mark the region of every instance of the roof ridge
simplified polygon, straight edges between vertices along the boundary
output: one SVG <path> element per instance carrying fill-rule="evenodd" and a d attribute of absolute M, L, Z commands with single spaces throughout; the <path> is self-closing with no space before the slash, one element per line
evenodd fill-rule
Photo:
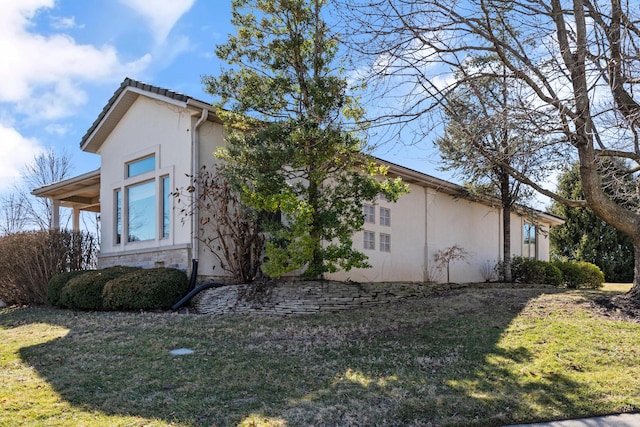
<path fill-rule="evenodd" d="M 123 91 L 130 87 L 142 90 L 143 91 L 160 95 L 182 102 L 186 102 L 192 100 L 207 104 L 206 102 L 197 99 L 191 96 L 172 90 L 155 85 L 143 82 L 129 77 L 126 77 L 107 102 L 96 119 L 89 128 L 80 141 L 80 147 L 82 148 L 85 144 L 87 140 L 96 129 L 101 121 L 102 121 Z"/>

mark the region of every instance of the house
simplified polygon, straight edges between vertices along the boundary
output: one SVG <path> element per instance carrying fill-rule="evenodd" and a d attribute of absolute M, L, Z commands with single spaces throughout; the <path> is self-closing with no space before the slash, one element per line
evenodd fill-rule
<path fill-rule="evenodd" d="M 56 213 L 60 207 L 73 209 L 74 228 L 78 229 L 79 211 L 101 212 L 101 245 L 98 263 L 101 268 L 115 265 L 158 266 L 174 267 L 189 270 L 192 258 L 199 259 L 199 276 L 222 279 L 224 274 L 215 257 L 200 245 L 196 237 L 198 216 L 181 218 L 170 194 L 174 188 L 185 188 L 191 184 L 189 176 L 204 166 L 219 162 L 212 154 L 224 143 L 224 130 L 211 105 L 186 95 L 126 78 L 79 143 L 81 150 L 100 155 L 101 165 L 99 170 L 33 190 L 35 196 L 51 198 Z M 390 203 L 381 198 L 374 204 L 364 206 L 365 226 L 354 238 L 354 245 L 368 256 L 372 268 L 330 274 L 328 279 L 360 281 L 425 281 L 435 278 L 434 257 L 438 252 L 456 245 L 469 253 L 466 260 L 456 262 L 451 269 L 451 282 L 484 281 L 484 272 L 501 258 L 502 220 L 498 202 L 492 199 L 481 200 L 466 196 L 463 187 L 383 160 L 377 159 L 389 167 L 389 176 L 399 176 L 410 185 L 410 193 L 402 196 L 398 202 Z M 549 258 L 548 229 L 563 220 L 536 210 L 533 216 L 517 210 L 511 217 L 511 245 L 513 254 L 545 260 Z"/>

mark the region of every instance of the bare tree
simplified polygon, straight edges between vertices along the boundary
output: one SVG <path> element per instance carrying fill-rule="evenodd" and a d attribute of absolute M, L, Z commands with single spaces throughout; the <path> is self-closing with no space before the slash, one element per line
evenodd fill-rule
<path fill-rule="evenodd" d="M 27 164 L 22 171 L 22 183 L 14 189 L 15 196 L 19 202 L 21 211 L 28 226 L 33 226 L 43 230 L 51 229 L 53 222 L 53 208 L 50 200 L 46 198 L 35 197 L 30 194 L 31 190 L 66 179 L 70 176 L 72 167 L 70 155 L 65 151 L 58 153 L 51 149 L 49 151 L 36 155 L 32 163 Z"/>
<path fill-rule="evenodd" d="M 231 274 L 236 283 L 249 283 L 259 278 L 265 239 L 258 212 L 241 204 L 239 194 L 233 191 L 231 186 L 225 177 L 223 166 L 215 166 L 209 171 L 204 165 L 197 174 L 191 177 L 192 182 L 187 188 L 175 190 L 172 194 L 180 207 L 179 212 L 184 222 L 195 216 L 198 220 L 199 230 L 195 237 L 219 260 L 222 269 Z"/>
<path fill-rule="evenodd" d="M 562 158 L 545 137 L 539 135 L 531 125 L 528 115 L 521 115 L 522 95 L 519 82 L 511 80 L 502 65 L 489 55 L 470 59 L 464 75 L 457 75 L 466 82 L 456 87 L 443 104 L 445 123 L 444 135 L 435 140 L 444 163 L 443 170 L 451 170 L 465 179 L 465 187 L 473 194 L 496 197 L 500 200 L 502 210 L 503 240 L 501 280 L 511 281 L 511 212 L 514 205 L 530 199 L 532 191 L 513 178 L 505 167 L 495 164 L 494 157 L 519 170 L 530 179 L 544 180 Z M 483 68 L 490 72 L 487 78 L 465 79 L 470 69 L 476 72 Z M 477 146 L 481 146 L 484 151 L 491 153 L 491 158 L 478 151 Z M 501 72 L 498 68 L 502 68 L 502 75 L 496 78 L 492 75 Z M 532 152 L 539 152 L 533 157 Z"/>
<path fill-rule="evenodd" d="M 1 214 L 2 216 L 0 226 L 0 233 L 6 235 L 18 232 L 24 230 L 27 224 L 27 219 L 24 212 L 22 201 L 22 195 L 14 192 L 9 193 L 1 197 L 2 210 Z"/>
<path fill-rule="evenodd" d="M 602 185 L 602 158 L 620 158 L 627 167 L 627 174 L 635 180 L 640 169 L 640 104 L 636 91 L 640 80 L 640 9 L 635 2 L 627 0 L 463 0 L 375 0 L 364 2 L 346 2 L 340 9 L 349 14 L 347 35 L 352 49 L 373 58 L 370 69 L 373 76 L 387 83 L 386 90 L 388 94 L 403 93 L 403 100 L 388 116 L 406 123 L 424 118 L 432 121 L 451 92 L 465 81 L 486 77 L 492 73 L 484 68 L 465 75 L 463 79 L 453 78 L 456 72 L 464 69 L 470 56 L 487 54 L 496 55 L 511 78 L 524 84 L 528 92 L 522 111 L 531 113 L 531 122 L 540 134 L 556 141 L 559 146 L 568 147 L 579 162 L 585 200 L 574 200 L 562 197 L 524 174 L 514 165 L 508 164 L 477 145 L 477 150 L 508 171 L 515 178 L 557 201 L 569 206 L 588 206 L 602 219 L 632 237 L 636 253 L 640 253 L 640 212 L 612 198 Z M 640 257 L 636 256 L 634 285 L 629 295 L 640 300 Z"/>

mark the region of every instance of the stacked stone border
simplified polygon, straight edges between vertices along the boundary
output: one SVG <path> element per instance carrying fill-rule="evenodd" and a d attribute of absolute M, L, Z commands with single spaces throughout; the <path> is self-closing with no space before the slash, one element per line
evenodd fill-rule
<path fill-rule="evenodd" d="M 426 297 L 435 293 L 459 289 L 473 288 L 538 287 L 538 286 L 505 284 L 497 283 L 469 284 L 400 283 L 349 283 L 330 281 L 305 281 L 303 282 L 282 282 L 261 286 L 256 289 L 255 285 L 233 285 L 205 290 L 193 298 L 190 305 L 197 313 L 213 315 L 236 314 L 285 316 L 290 315 L 306 315 L 384 305 L 408 299 Z"/>

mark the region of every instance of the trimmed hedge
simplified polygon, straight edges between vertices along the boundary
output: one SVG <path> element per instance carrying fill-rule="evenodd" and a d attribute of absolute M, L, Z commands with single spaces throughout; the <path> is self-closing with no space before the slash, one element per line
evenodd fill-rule
<path fill-rule="evenodd" d="M 63 287 L 72 279 L 87 272 L 87 270 L 80 270 L 76 271 L 64 272 L 53 277 L 49 282 L 47 286 L 47 300 L 51 305 L 58 306 L 62 306 L 60 300 Z"/>
<path fill-rule="evenodd" d="M 561 270 L 563 275 L 563 284 L 568 288 L 574 289 L 581 288 L 588 288 L 592 289 L 599 288 L 604 281 L 604 275 L 600 268 L 595 265 L 594 264 L 582 261 L 576 262 L 563 262 L 557 261 L 552 263 Z"/>
<path fill-rule="evenodd" d="M 58 305 L 72 309 L 91 310 L 103 310 L 102 298 L 103 290 L 107 282 L 123 275 L 141 269 L 137 267 L 117 266 L 99 270 L 90 270 L 68 281 L 61 291 Z"/>
<path fill-rule="evenodd" d="M 521 257 L 514 257 L 512 261 L 512 275 L 514 282 L 530 284 L 547 284 L 555 286 L 565 286 L 572 289 L 583 288 L 597 288 L 601 286 L 604 281 L 604 275 L 598 266 L 587 262 L 564 262 L 556 261 L 552 263 L 544 261 L 534 260 Z"/>
<path fill-rule="evenodd" d="M 188 287 L 188 280 L 186 274 L 180 270 L 169 268 L 155 268 L 132 272 L 110 281 L 105 285 L 102 296 L 104 308 L 108 310 L 141 310 L 169 308 L 178 301 L 186 294 Z"/>

